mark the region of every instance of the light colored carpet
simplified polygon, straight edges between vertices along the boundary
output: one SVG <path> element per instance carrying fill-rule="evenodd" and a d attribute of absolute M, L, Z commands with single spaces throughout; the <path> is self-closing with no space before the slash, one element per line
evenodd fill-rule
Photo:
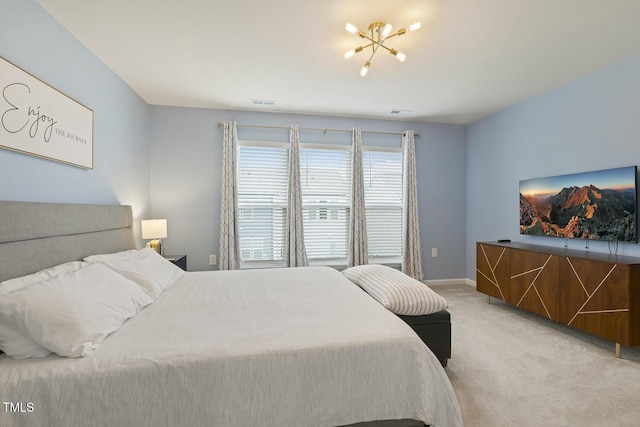
<path fill-rule="evenodd" d="M 445 297 L 451 305 L 452 331 L 452 356 L 446 369 L 461 406 L 466 427 L 557 426 L 640 426 L 640 347 L 622 349 L 622 359 L 615 359 L 615 345 L 518 309 L 493 298 L 487 304 L 487 297 L 466 284 L 432 286 L 433 290 Z"/>

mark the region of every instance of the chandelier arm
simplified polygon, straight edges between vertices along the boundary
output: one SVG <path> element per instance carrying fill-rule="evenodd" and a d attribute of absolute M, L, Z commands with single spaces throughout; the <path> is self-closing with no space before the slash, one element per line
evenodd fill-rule
<path fill-rule="evenodd" d="M 362 33 L 364 34 L 359 37 L 369 40 L 372 44 L 375 43 L 376 43 L 376 41 L 367 35 L 365 34 L 367 33 Z"/>
<path fill-rule="evenodd" d="M 392 52 L 392 49 L 387 47 L 388 46 L 384 46 L 383 44 L 380 44 L 380 48 L 381 47 L 385 49 L 390 52 Z"/>
<path fill-rule="evenodd" d="M 372 43 L 375 44 L 373 51 L 368 61 L 366 61 L 370 63 L 375 55 L 379 46 L 383 46 L 379 43 Z"/>
<path fill-rule="evenodd" d="M 390 37 L 383 37 L 376 41 L 369 39 L 373 42 L 368 46 L 373 46 L 373 50 L 368 60 L 365 64 L 370 64 L 378 49 L 381 46 L 389 51 L 391 50 L 385 46 L 384 47 L 384 42 Z"/>
<path fill-rule="evenodd" d="M 393 37 L 398 36 L 404 34 L 404 33 L 401 34 L 398 32 L 395 33 L 390 35 L 385 38 L 384 41 L 385 41 Z"/>

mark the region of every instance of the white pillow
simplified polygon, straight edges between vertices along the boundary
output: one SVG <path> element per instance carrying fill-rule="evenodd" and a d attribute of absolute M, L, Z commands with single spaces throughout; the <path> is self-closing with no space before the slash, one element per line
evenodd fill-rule
<path fill-rule="evenodd" d="M 5 322 L 0 319 L 0 350 L 9 356 L 16 359 L 41 358 L 49 356 L 51 352 L 34 341 L 29 337 L 22 334 Z M 0 303 L 2 300 L 4 296 L 0 295 Z"/>
<path fill-rule="evenodd" d="M 83 261 L 89 263 L 93 263 L 105 261 L 129 255 L 138 251 L 137 249 L 132 249 L 113 253 L 92 255 L 84 258 Z"/>
<path fill-rule="evenodd" d="M 49 268 L 40 271 L 32 274 L 8 280 L 0 283 L 0 292 L 9 292 L 29 285 L 35 283 L 57 276 L 57 275 L 77 270 L 88 265 L 86 262 L 80 261 L 72 261 Z"/>
<path fill-rule="evenodd" d="M 161 295 L 165 290 L 179 280 L 186 272 L 160 255 L 154 250 L 149 248 L 145 248 L 138 251 L 134 251 L 109 258 L 102 258 L 98 262 L 103 264 L 138 284 L 150 295 L 155 299 Z"/>
<path fill-rule="evenodd" d="M 448 305 L 447 301 L 433 291 L 425 284 L 406 275 L 400 271 L 383 265 L 363 265 L 347 268 L 342 274 L 359 286 L 385 307 L 396 314 L 416 316 L 430 314 L 446 309 Z"/>
<path fill-rule="evenodd" d="M 119 328 L 124 322 L 154 300 L 137 285 L 101 264 L 96 264 L 40 282 L 25 287 L 3 295 L 0 299 L 0 322 L 6 323 L 47 349 L 61 356 L 72 357 L 86 356 L 92 353 L 107 336 Z"/>
<path fill-rule="evenodd" d="M 0 321 L 0 350 L 9 356 L 16 359 L 23 359 L 35 357 L 40 358 L 49 356 L 51 352 L 34 341 L 29 337 L 22 334 L 5 322 Z M 10 292 L 24 287 L 56 276 L 65 273 L 77 270 L 89 264 L 79 261 L 72 261 L 25 276 L 8 280 L 0 283 L 0 300 L 3 292 Z"/>

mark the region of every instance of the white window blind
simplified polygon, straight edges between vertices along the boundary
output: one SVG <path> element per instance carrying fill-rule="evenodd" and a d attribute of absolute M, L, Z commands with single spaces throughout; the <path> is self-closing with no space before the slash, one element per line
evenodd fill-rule
<path fill-rule="evenodd" d="M 348 250 L 349 220 L 351 171 L 351 154 L 348 150 L 331 148 L 302 148 L 300 151 L 301 182 L 305 244 L 308 259 L 318 261 L 323 260 L 330 262 L 347 258 Z"/>
<path fill-rule="evenodd" d="M 287 196 L 287 177 L 288 149 L 283 147 L 255 146 L 240 145 L 238 153 L 238 211 L 241 262 L 254 261 L 284 261 L 285 235 Z"/>
<path fill-rule="evenodd" d="M 365 192 L 365 202 L 367 229 L 368 254 L 371 259 L 380 258 L 387 261 L 400 260 L 402 249 L 402 159 L 400 151 L 376 151 L 364 148 L 363 153 L 363 168 Z"/>
<path fill-rule="evenodd" d="M 241 260 L 244 267 L 259 264 L 284 265 L 285 251 L 287 192 L 288 144 L 266 143 L 256 143 L 240 141 L 238 155 L 238 198 Z M 301 182 L 305 241 L 308 259 L 315 264 L 345 264 L 348 256 L 349 219 L 351 199 L 351 151 L 346 147 L 329 147 L 321 145 L 302 144 L 300 151 Z M 401 256 L 402 244 L 402 164 L 400 151 L 363 147 L 363 162 L 369 258 L 376 262 L 398 262 Z"/>

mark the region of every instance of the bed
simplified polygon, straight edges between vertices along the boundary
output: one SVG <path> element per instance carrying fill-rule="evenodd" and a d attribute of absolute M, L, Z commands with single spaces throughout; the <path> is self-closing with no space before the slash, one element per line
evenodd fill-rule
<path fill-rule="evenodd" d="M 0 354 L 0 427 L 30 426 L 308 426 L 462 426 L 462 418 L 457 400 L 440 362 L 406 323 L 377 303 L 337 271 L 324 267 L 186 273 L 152 302 L 105 339 L 88 357 L 69 358 L 56 356 L 18 360 Z M 31 203 L 0 201 L 0 282 L 91 255 L 135 249 L 130 206 Z"/>

